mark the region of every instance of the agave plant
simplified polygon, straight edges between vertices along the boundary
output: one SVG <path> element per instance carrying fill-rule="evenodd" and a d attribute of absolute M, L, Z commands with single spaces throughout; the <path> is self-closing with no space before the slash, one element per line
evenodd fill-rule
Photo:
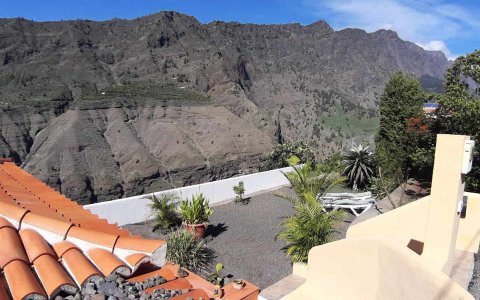
<path fill-rule="evenodd" d="M 301 201 L 296 201 L 294 205 L 295 214 L 287 219 L 282 225 L 284 226 L 283 230 L 276 235 L 275 239 L 285 240 L 287 244 L 284 249 L 293 262 L 300 262 L 307 263 L 308 257 L 308 253 L 313 247 L 327 243 L 332 241 L 336 223 L 343 219 L 344 212 L 340 211 L 336 211 L 324 212 L 320 203 L 317 199 L 315 194 L 306 191 Z"/>
<path fill-rule="evenodd" d="M 156 227 L 164 231 L 168 229 L 173 226 L 178 225 L 179 221 L 179 216 L 177 210 L 177 204 L 180 200 L 179 194 L 171 193 L 165 193 L 158 196 L 154 194 L 149 195 L 148 198 L 152 201 L 149 205 L 155 217 Z"/>
<path fill-rule="evenodd" d="M 167 248 L 166 259 L 171 262 L 178 264 L 181 268 L 186 268 L 194 272 L 204 271 L 210 267 L 215 257 L 214 251 L 206 246 L 204 240 L 197 240 L 193 234 L 184 230 L 172 231 L 168 236 L 167 241 L 168 246 Z"/>
<path fill-rule="evenodd" d="M 344 175 L 347 176 L 349 183 L 354 190 L 364 187 L 371 179 L 374 174 L 375 166 L 375 159 L 373 150 L 371 149 L 369 145 L 363 144 L 357 145 L 353 144 L 352 148 L 346 153 L 345 153 L 343 162 L 345 163 Z"/>

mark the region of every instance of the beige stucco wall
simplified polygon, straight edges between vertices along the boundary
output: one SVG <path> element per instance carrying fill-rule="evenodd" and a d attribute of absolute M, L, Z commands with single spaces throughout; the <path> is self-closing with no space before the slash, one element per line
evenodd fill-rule
<path fill-rule="evenodd" d="M 405 246 L 413 239 L 421 242 L 425 241 L 426 220 L 428 212 L 430 197 L 425 197 L 416 201 L 350 227 L 347 232 L 346 238 L 373 235 L 384 235 L 395 239 Z M 467 206 L 465 218 L 460 218 L 456 246 L 457 250 L 467 251 L 476 253 L 479 249 L 480 237 L 480 195 L 472 193 L 464 193 L 467 198 Z"/>
<path fill-rule="evenodd" d="M 435 299 L 474 299 L 471 295 L 446 275 L 424 263 L 419 256 L 393 239 L 380 236 L 366 236 L 357 238 L 349 238 L 313 248 L 309 254 L 309 264 L 306 283 L 283 298 L 284 300 L 299 299 Z"/>
<path fill-rule="evenodd" d="M 373 218 L 352 226 L 348 230 L 346 236 L 348 238 L 370 235 L 385 235 L 395 239 L 405 246 L 413 239 L 424 243 L 425 238 L 426 218 L 428 213 L 429 201 L 430 197 L 425 197 L 423 198 L 400 207 L 396 209 L 379 215 Z"/>
<path fill-rule="evenodd" d="M 471 295 L 448 276 L 452 268 L 453 254 L 455 249 L 473 252 L 478 250 L 480 234 L 480 195 L 476 194 L 464 193 L 464 182 L 465 176 L 461 174 L 465 142 L 470 138 L 466 136 L 438 135 L 431 195 L 348 228 L 346 239 L 312 248 L 309 253 L 309 261 L 306 272 L 306 283 L 288 295 L 283 299 L 474 299 Z M 468 198 L 465 218 L 460 216 L 457 209 L 465 194 Z"/>
<path fill-rule="evenodd" d="M 475 253 L 479 250 L 480 236 L 480 195 L 472 193 L 464 193 L 465 196 L 467 196 L 467 206 L 465 218 L 461 218 L 459 223 L 459 227 L 456 246 L 456 249 L 463 250 Z"/>

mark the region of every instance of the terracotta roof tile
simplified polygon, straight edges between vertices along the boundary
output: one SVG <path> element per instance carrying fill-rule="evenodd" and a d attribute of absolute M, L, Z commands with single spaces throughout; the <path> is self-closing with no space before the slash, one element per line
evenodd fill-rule
<path fill-rule="evenodd" d="M 81 227 L 93 229 L 123 236 L 129 235 L 128 231 L 119 228 L 113 224 L 109 224 L 81 206 L 49 187 L 33 176 L 17 167 L 14 163 L 5 163 L 0 165 L 0 201 L 18 205 L 35 213 L 59 220 L 70 222 Z M 83 224 L 86 220 L 89 224 Z M 107 226 L 97 226 L 103 224 Z"/>
<path fill-rule="evenodd" d="M 18 206 L 2 202 L 0 202 L 0 215 L 7 219 L 10 222 L 16 227 L 18 228 L 19 224 L 19 223 L 22 219 L 27 213 L 28 211 Z"/>
<path fill-rule="evenodd" d="M 46 239 L 48 243 L 52 244 L 63 240 L 66 236 L 71 227 L 73 227 L 73 224 L 66 222 L 50 218 L 40 215 L 32 213 L 27 213 L 23 219 L 20 228 L 23 229 L 33 229 L 38 232 Z"/>
<path fill-rule="evenodd" d="M 4 300 L 9 299 L 8 292 L 8 286 L 5 279 L 3 275 L 0 274 L 0 299 Z"/>
<path fill-rule="evenodd" d="M 58 258 L 57 257 L 52 249 L 45 240 L 39 233 L 34 230 L 30 229 L 23 229 L 19 231 L 19 233 L 22 241 L 30 263 L 34 263 L 36 259 L 43 255 L 48 255 L 54 258 Z"/>
<path fill-rule="evenodd" d="M 118 248 L 132 250 L 147 253 L 151 253 L 155 252 L 158 248 L 165 244 L 165 241 L 159 240 L 146 240 L 144 239 L 140 240 L 135 238 L 129 237 L 120 237 L 117 242 L 114 248 Z"/>
<path fill-rule="evenodd" d="M 46 299 L 46 295 L 45 292 L 37 280 L 30 267 L 25 261 L 16 260 L 8 264 L 4 269 L 5 276 L 10 292 L 12 296 L 13 300 L 21 300 L 25 299 L 30 296 L 31 297 L 27 299 Z"/>
<path fill-rule="evenodd" d="M 74 226 L 69 231 L 67 235 L 67 240 L 74 242 L 78 246 L 84 251 L 94 248 L 101 247 L 113 252 L 114 247 L 118 237 L 117 235 L 109 234 L 89 229 L 86 229 Z"/>
<path fill-rule="evenodd" d="M 75 293 L 79 287 L 92 280 L 115 273 L 128 277 L 134 272 L 141 274 L 129 279 L 130 282 L 142 281 L 158 275 L 169 281 L 150 290 L 164 288 L 169 289 L 194 289 L 177 299 L 195 298 L 202 297 L 207 300 L 212 291 L 212 285 L 191 272 L 187 278 L 175 278 L 177 266 L 169 265 L 159 269 L 165 263 L 166 241 L 145 240 L 137 236 L 130 236 L 129 232 L 97 216 L 46 185 L 31 175 L 17 167 L 12 163 L 7 162 L 0 165 L 0 268 L 4 269 L 0 276 L 0 300 L 9 299 L 6 294 L 11 294 L 14 299 L 40 299 L 53 298 L 62 291 L 62 295 Z"/>
<path fill-rule="evenodd" d="M 205 291 L 197 289 L 184 294 L 183 294 L 170 298 L 170 300 L 177 300 L 196 299 L 210 299 L 210 298 Z"/>
<path fill-rule="evenodd" d="M 145 263 L 150 261 L 150 257 L 148 255 L 141 253 L 135 253 L 124 257 L 125 262 L 134 270 L 136 270 L 139 266 L 140 264 Z"/>
<path fill-rule="evenodd" d="M 69 229 L 74 225 L 71 223 L 57 220 L 43 216 L 35 213 L 29 212 L 31 213 L 26 214 L 22 221 L 22 225 L 27 224 L 41 228 L 65 237 Z"/>
<path fill-rule="evenodd" d="M 37 275 L 41 282 L 46 292 L 50 298 L 55 297 L 58 293 L 63 292 L 70 294 L 75 294 L 78 289 L 75 284 L 67 274 L 66 272 L 56 259 L 50 255 L 42 255 L 35 260 L 33 265 Z"/>
<path fill-rule="evenodd" d="M 145 292 L 149 293 L 153 293 L 155 291 L 161 288 L 166 289 L 181 290 L 186 289 L 190 289 L 193 287 L 192 286 L 188 280 L 184 278 L 178 278 L 159 285 L 151 288 L 146 289 Z"/>
<path fill-rule="evenodd" d="M 87 254 L 89 258 L 98 269 L 102 272 L 105 277 L 113 273 L 117 273 L 122 275 L 127 276 L 131 274 L 131 269 L 122 261 L 117 257 L 110 252 L 104 249 L 96 248 L 88 251 Z"/>
<path fill-rule="evenodd" d="M 1 202 L 5 202 L 11 204 L 13 204 L 17 205 L 17 202 L 2 189 L 0 185 L 0 200 Z"/>
<path fill-rule="evenodd" d="M 128 281 L 133 283 L 138 282 L 144 281 L 149 278 L 151 277 L 160 276 L 164 278 L 168 281 L 175 279 L 176 279 L 176 277 L 173 272 L 169 269 L 165 267 L 160 268 L 162 269 L 157 269 L 128 279 Z"/>
<path fill-rule="evenodd" d="M 103 277 L 101 274 L 82 253 L 78 248 L 70 248 L 61 254 L 62 263 L 65 268 L 70 274 L 77 284 L 79 286 L 84 286 L 88 282 L 93 279 Z"/>
<path fill-rule="evenodd" d="M 4 269 L 10 262 L 18 260 L 26 262 L 24 263 L 29 263 L 27 256 L 24 251 L 23 246 L 19 237 L 16 230 L 15 230 L 10 227 L 3 227 L 0 231 L 0 240 L 2 245 L 0 247 L 0 269 Z"/>
<path fill-rule="evenodd" d="M 9 227 L 15 230 L 17 229 L 6 219 L 2 217 L 0 217 L 0 229 L 4 228 L 5 227 Z"/>
<path fill-rule="evenodd" d="M 65 253 L 71 249 L 77 249 L 81 251 L 76 245 L 70 242 L 66 241 L 62 241 L 53 245 L 54 250 L 57 255 L 57 256 L 61 258 L 63 255 Z"/>

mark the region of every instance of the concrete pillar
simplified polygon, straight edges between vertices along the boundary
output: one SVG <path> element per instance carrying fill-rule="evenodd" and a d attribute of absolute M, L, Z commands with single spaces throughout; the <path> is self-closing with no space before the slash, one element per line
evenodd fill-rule
<path fill-rule="evenodd" d="M 422 256 L 433 266 L 442 270 L 449 275 L 451 271 L 451 258 L 454 252 L 456 243 L 459 219 L 459 215 L 457 211 L 459 201 L 463 199 L 465 175 L 462 174 L 462 167 L 464 152 L 465 142 L 469 140 L 469 136 L 451 135 L 444 135 L 442 134 L 437 136 L 437 140 L 434 165 L 429 209 L 427 223 L 425 241 Z"/>

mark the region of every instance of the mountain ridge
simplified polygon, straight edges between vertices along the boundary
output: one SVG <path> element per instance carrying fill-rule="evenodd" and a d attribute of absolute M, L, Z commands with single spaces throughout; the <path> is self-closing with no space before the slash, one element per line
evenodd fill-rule
<path fill-rule="evenodd" d="M 275 133 L 279 130 L 287 140 L 307 139 L 318 151 L 317 156 L 323 157 L 353 140 L 370 139 L 376 128 L 379 96 L 386 80 L 396 71 L 403 71 L 428 80 L 433 90 L 450 63 L 442 53 L 426 51 L 413 43 L 401 40 L 395 32 L 382 30 L 371 33 L 356 29 L 333 30 L 326 22 L 320 21 L 307 25 L 295 24 L 273 25 L 243 24 L 235 22 L 211 22 L 203 25 L 196 18 L 173 12 L 161 12 L 154 15 L 129 20 L 89 21 L 84 20 L 35 22 L 22 19 L 0 19 L 0 155 L 13 157 L 28 171 L 82 203 L 94 202 L 226 177 L 254 169 L 260 157 L 270 151 L 276 142 Z"/>

